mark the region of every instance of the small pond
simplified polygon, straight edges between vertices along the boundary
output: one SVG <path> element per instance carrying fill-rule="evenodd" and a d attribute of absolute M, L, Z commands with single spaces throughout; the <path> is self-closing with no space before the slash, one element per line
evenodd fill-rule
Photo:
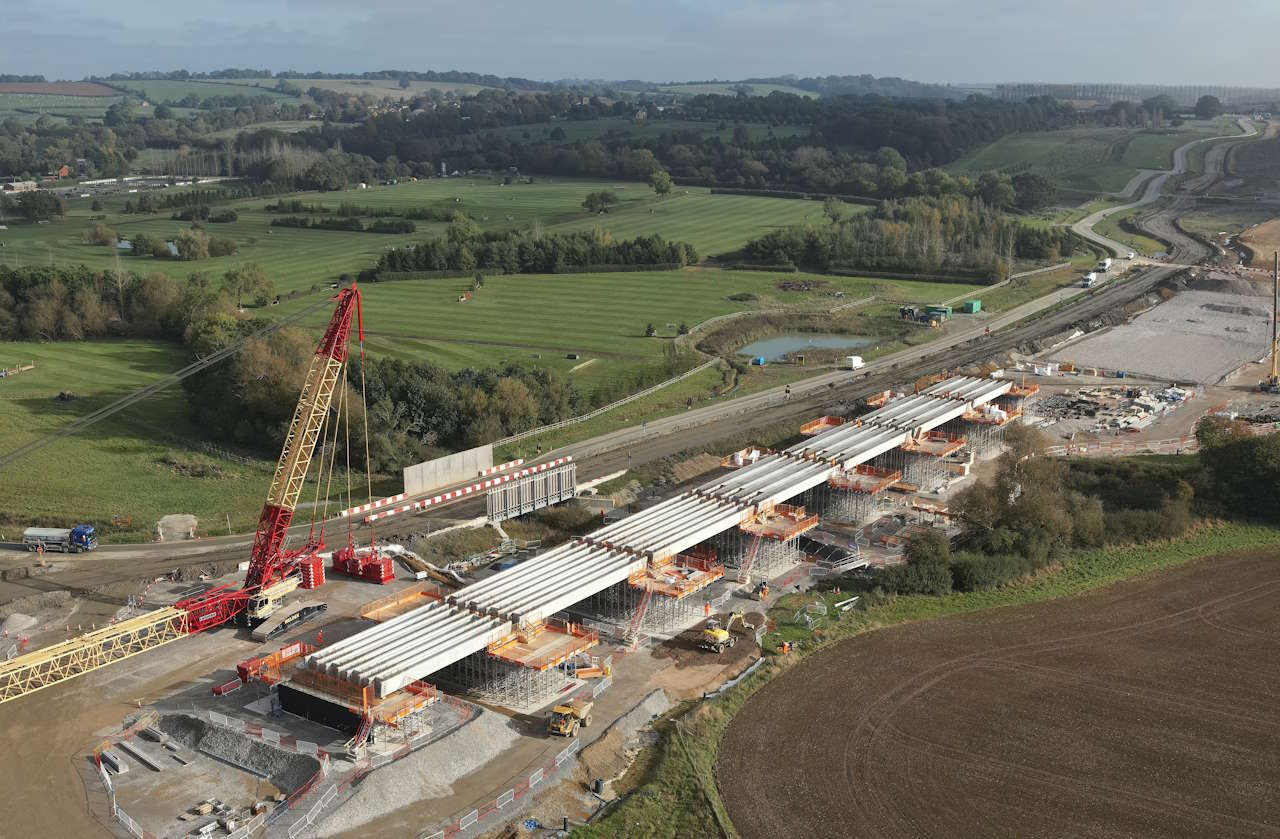
<path fill-rule="evenodd" d="M 795 333 L 775 336 L 756 341 L 741 348 L 737 351 L 739 355 L 750 357 L 763 356 L 768 362 L 781 361 L 789 353 L 803 352 L 810 349 L 826 349 L 853 350 L 874 344 L 876 339 L 870 337 L 847 334 L 825 333 Z"/>

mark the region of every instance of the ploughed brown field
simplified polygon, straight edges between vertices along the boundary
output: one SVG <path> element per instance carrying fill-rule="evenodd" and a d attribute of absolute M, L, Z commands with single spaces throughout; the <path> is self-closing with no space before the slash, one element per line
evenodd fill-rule
<path fill-rule="evenodd" d="M 101 84 L 90 82 L 9 82 L 0 84 L 0 94 L 39 94 L 89 97 L 110 96 L 119 96 L 122 92 Z"/>
<path fill-rule="evenodd" d="M 1280 554 L 1256 551 L 1215 557 L 1111 586 L 1089 595 L 910 624 L 849 639 L 813 656 L 757 693 L 732 721 L 720 746 L 716 781 L 734 825 L 743 836 L 976 837 L 1248 837 L 1280 835 Z"/>

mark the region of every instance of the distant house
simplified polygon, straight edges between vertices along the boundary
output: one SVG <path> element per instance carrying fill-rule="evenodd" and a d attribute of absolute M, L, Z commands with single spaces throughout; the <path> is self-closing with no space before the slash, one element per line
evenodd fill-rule
<path fill-rule="evenodd" d="M 37 183 L 34 181 L 15 181 L 5 183 L 3 187 L 5 192 L 14 193 L 31 192 L 37 190 Z"/>
<path fill-rule="evenodd" d="M 64 164 L 55 173 L 58 179 L 70 177 L 72 171 L 70 167 Z"/>

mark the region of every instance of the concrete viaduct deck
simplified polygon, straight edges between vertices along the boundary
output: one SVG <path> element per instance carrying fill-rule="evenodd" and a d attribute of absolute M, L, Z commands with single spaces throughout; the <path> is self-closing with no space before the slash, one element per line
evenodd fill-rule
<path fill-rule="evenodd" d="M 648 563 L 674 556 L 856 466 L 892 450 L 1010 391 L 1011 381 L 955 376 L 914 395 L 896 400 L 854 422 L 838 426 L 778 453 L 765 455 L 752 464 L 457 591 L 442 602 L 423 606 L 315 652 L 301 662 L 304 668 L 374 688 L 381 698 L 531 626 L 644 570 Z"/>

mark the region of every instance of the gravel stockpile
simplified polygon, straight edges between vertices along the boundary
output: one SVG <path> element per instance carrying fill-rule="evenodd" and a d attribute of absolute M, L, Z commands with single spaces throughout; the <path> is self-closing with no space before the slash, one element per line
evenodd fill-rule
<path fill-rule="evenodd" d="M 1053 352 L 1053 360 L 1071 362 L 1079 366 L 1119 370 L 1185 382 L 1213 383 L 1244 364 L 1262 358 L 1270 349 L 1270 317 L 1267 311 L 1268 300 L 1239 294 L 1203 291 L 1186 291 L 1134 319 L 1131 323 L 1115 327 Z"/>
<path fill-rule="evenodd" d="M 319 770 L 320 764 L 315 758 L 284 751 L 221 727 L 210 725 L 197 718 L 181 715 L 164 715 L 157 726 L 176 741 L 190 749 L 197 750 L 266 776 L 281 791 L 288 793 L 298 788 Z"/>
<path fill-rule="evenodd" d="M 315 835 L 323 837 L 341 833 L 393 812 L 407 802 L 420 799 L 444 797 L 452 793 L 451 783 L 477 770 L 511 746 L 519 736 L 504 716 L 485 710 L 454 733 L 368 775 L 359 785 L 358 791 L 336 811 L 321 821 Z"/>
<path fill-rule="evenodd" d="M 11 636 L 15 636 L 38 623 L 38 619 L 34 617 L 18 612 L 6 616 L 0 624 L 0 630 L 6 638 Z"/>

